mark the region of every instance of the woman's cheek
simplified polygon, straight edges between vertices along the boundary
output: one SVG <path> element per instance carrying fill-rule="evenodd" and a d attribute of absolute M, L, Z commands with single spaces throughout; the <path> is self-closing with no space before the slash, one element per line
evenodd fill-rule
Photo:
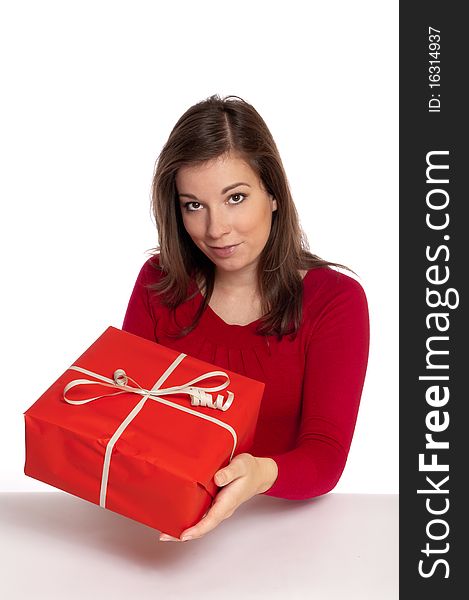
<path fill-rule="evenodd" d="M 183 215 L 183 223 L 186 230 L 190 237 L 194 240 L 200 237 L 201 225 L 201 219 L 197 219 L 195 215 Z"/>

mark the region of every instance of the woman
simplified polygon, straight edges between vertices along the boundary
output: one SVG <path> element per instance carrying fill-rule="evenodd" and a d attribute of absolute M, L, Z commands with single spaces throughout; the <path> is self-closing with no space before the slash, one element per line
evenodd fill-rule
<path fill-rule="evenodd" d="M 152 189 L 152 202 L 159 238 L 159 251 L 144 264 L 139 274 L 124 319 L 123 329 L 265 383 L 265 387 L 252 452 L 240 454 L 214 475 L 215 483 L 221 488 L 205 518 L 181 534 L 181 540 L 200 538 L 229 516 L 244 502 L 259 493 L 290 499 L 308 499 L 328 492 L 337 484 L 345 465 L 355 425 L 368 360 L 369 328 L 366 297 L 360 284 L 353 278 L 330 267 L 338 265 L 322 260 L 307 250 L 278 150 L 266 123 L 252 106 L 236 96 L 213 96 L 189 108 L 177 122 L 157 160 Z M 161 540 L 176 539 L 162 534 Z"/>

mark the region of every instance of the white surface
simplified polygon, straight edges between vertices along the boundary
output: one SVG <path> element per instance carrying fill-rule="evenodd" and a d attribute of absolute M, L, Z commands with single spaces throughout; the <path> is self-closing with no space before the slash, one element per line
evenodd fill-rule
<path fill-rule="evenodd" d="M 87 598 L 122 600 L 136 599 L 243 600 L 265 599 L 294 600 L 394 600 L 398 598 L 398 495 L 330 494 L 314 500 L 297 502 L 258 496 L 241 506 L 236 513 L 204 538 L 187 542 L 159 542 L 157 531 L 68 494 L 67 493 L 0 493 L 0 562 L 1 566 L 0 596 L 8 600 L 40 598 L 73 600 Z"/>
<path fill-rule="evenodd" d="M 251 102 L 265 119 L 277 143 L 304 229 L 314 252 L 330 260 L 345 263 L 358 273 L 367 293 L 370 307 L 371 339 L 369 368 L 348 464 L 335 492 L 398 493 L 398 2 L 391 0 L 237 1 L 235 5 L 214 0 L 179 0 L 175 2 L 88 0 L 78 2 L 17 0 L 0 3 L 0 43 L 2 92 L 0 96 L 0 196 L 3 208 L 0 253 L 5 290 L 0 299 L 1 363 L 4 372 L 2 418 L 0 422 L 0 491 L 47 491 L 40 483 L 24 477 L 23 412 L 110 324 L 119 328 L 139 269 L 147 257 L 144 251 L 156 245 L 156 231 L 149 212 L 149 196 L 154 162 L 178 117 L 192 104 L 214 93 L 238 95 Z"/>

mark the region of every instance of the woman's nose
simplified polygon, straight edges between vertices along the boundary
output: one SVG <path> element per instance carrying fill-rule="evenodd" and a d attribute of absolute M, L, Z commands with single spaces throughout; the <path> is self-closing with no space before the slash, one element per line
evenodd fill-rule
<path fill-rule="evenodd" d="M 208 237 L 215 240 L 220 238 L 224 235 L 230 232 L 231 228 L 229 221 L 226 215 L 223 214 L 223 211 L 217 211 L 215 212 L 211 212 L 208 216 L 207 226 L 206 233 Z"/>

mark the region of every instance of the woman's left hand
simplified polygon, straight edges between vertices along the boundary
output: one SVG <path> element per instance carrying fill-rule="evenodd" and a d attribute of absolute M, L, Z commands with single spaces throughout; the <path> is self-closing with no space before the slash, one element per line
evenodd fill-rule
<path fill-rule="evenodd" d="M 224 520 L 230 517 L 240 505 L 254 496 L 268 490 L 276 480 L 278 473 L 277 465 L 273 459 L 262 457 L 255 457 L 247 453 L 236 455 L 229 465 L 215 473 L 214 480 L 217 485 L 222 488 L 217 494 L 211 507 L 199 523 L 182 532 L 180 539 L 162 533 L 159 541 L 183 541 L 200 538 L 220 524 Z"/>

